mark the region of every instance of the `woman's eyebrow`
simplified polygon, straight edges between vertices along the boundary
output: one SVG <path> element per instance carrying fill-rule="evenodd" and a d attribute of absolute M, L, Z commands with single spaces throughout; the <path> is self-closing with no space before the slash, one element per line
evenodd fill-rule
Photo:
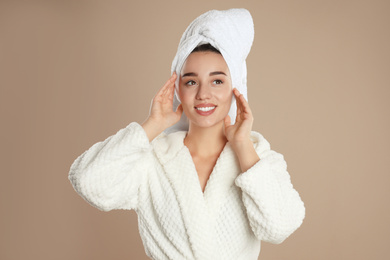
<path fill-rule="evenodd" d="M 224 72 L 220 71 L 215 71 L 213 72 L 212 72 L 208 75 L 210 76 L 222 74 L 226 76 L 227 76 Z M 190 72 L 183 74 L 182 78 L 186 77 L 187 76 L 198 76 L 198 74 L 193 72 Z"/>

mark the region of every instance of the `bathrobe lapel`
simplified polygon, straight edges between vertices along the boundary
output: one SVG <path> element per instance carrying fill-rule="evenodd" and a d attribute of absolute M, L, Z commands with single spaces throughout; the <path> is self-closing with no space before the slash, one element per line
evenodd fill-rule
<path fill-rule="evenodd" d="M 233 185 L 235 177 L 239 174 L 236 164 L 236 157 L 228 142 L 220 155 L 208 181 L 204 193 L 202 192 L 198 176 L 190 152 L 183 142 L 186 135 L 186 131 L 179 131 L 167 135 L 163 133 L 153 141 L 154 150 L 158 159 L 162 165 L 175 193 L 181 209 L 181 213 L 184 221 L 189 239 L 196 259 L 219 259 L 220 255 L 217 248 L 214 227 L 215 222 L 219 208 L 229 189 Z"/>
<path fill-rule="evenodd" d="M 204 199 L 210 212 L 210 217 L 213 222 L 218 218 L 218 214 L 219 210 L 227 195 L 230 189 L 234 183 L 235 179 L 240 173 L 239 163 L 237 158 L 234 152 L 231 147 L 230 143 L 227 143 L 224 148 L 219 157 L 210 176 L 205 189 L 204 195 Z"/>

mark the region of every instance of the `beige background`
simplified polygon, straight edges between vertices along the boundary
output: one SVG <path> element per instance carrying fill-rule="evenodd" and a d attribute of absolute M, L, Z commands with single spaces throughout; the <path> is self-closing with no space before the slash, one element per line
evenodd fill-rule
<path fill-rule="evenodd" d="M 102 212 L 86 203 L 73 189 L 67 178 L 70 165 L 79 155 L 95 143 L 103 140 L 133 121 L 141 122 L 147 117 L 151 98 L 170 76 L 170 67 L 182 34 L 191 21 L 208 10 L 244 7 L 251 11 L 255 26 L 255 40 L 247 61 L 249 102 L 255 117 L 254 130 L 259 131 L 270 141 L 272 149 L 284 154 L 293 183 L 306 205 L 306 217 L 302 226 L 281 245 L 262 243 L 261 259 L 325 260 L 334 259 L 389 259 L 390 179 L 390 104 L 390 50 L 390 1 L 316 1 L 310 0 L 282 1 L 146 1 L 142 2 L 118 1 L 65 1 L 0 1 L 1 166 L 0 199 L 0 259 L 147 259 L 138 231 L 137 216 L 134 211 L 120 211 Z"/>

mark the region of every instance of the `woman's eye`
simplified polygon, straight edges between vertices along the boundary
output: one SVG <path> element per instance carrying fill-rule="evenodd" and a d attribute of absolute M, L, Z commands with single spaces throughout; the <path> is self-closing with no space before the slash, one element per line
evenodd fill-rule
<path fill-rule="evenodd" d="M 219 80 L 214 80 L 214 82 L 217 82 L 217 85 L 222 84 L 223 84 L 223 81 Z"/>
<path fill-rule="evenodd" d="M 185 84 L 191 86 L 195 84 L 195 82 L 196 81 L 191 80 L 189 81 Z M 190 83 L 194 83 L 194 84 L 190 84 Z"/>

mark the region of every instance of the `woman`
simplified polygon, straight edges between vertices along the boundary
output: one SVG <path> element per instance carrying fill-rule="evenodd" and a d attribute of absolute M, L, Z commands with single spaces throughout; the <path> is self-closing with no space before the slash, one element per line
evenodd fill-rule
<path fill-rule="evenodd" d="M 133 122 L 105 140 L 95 144 L 76 159 L 70 168 L 69 178 L 76 191 L 92 205 L 103 211 L 118 209 L 134 209 L 137 213 L 140 233 L 147 255 L 153 259 L 257 259 L 260 251 L 260 241 L 280 244 L 301 225 L 305 214 L 304 205 L 298 193 L 292 186 L 283 155 L 271 150 L 269 144 L 261 134 L 252 131 L 253 117 L 248 103 L 242 94 L 233 86 L 232 71 L 221 52 L 210 44 L 197 44 L 180 67 L 179 76 L 175 72 L 154 97 L 149 116 L 141 125 Z M 188 126 L 187 130 L 164 132 L 178 124 L 183 112 Z M 233 119 L 229 116 L 233 105 L 237 116 Z M 174 110 L 174 97 L 180 100 L 180 105 Z"/>
<path fill-rule="evenodd" d="M 253 117 L 247 102 L 237 89 L 232 90 L 229 69 L 221 54 L 210 45 L 202 45 L 193 51 L 184 64 L 180 81 L 180 98 L 182 103 L 175 113 L 172 109 L 174 93 L 174 81 L 177 76 L 175 72 L 154 98 L 149 118 L 142 125 L 150 141 L 166 129 L 178 122 L 183 111 L 189 120 L 189 129 L 184 141 L 190 152 L 198 174 L 203 192 L 211 172 L 221 152 L 228 140 L 239 159 L 241 171 L 244 172 L 252 166 L 259 160 L 252 143 L 250 136 L 253 121 Z M 230 125 L 230 118 L 228 114 L 230 107 L 233 93 L 238 98 L 237 107 L 238 113 L 235 125 Z"/>

